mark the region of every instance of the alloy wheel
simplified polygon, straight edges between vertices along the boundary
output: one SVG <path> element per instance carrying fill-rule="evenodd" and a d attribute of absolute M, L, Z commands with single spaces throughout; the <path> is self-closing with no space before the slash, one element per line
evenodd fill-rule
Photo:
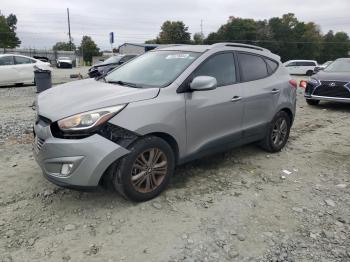
<path fill-rule="evenodd" d="M 135 190 L 141 193 L 148 193 L 154 191 L 163 181 L 167 174 L 168 170 L 168 163 L 167 158 L 164 152 L 157 148 L 151 148 L 146 150 L 139 154 L 133 164 L 132 169 L 131 180 Z"/>
<path fill-rule="evenodd" d="M 273 127 L 272 134 L 272 141 L 274 144 L 277 147 L 283 144 L 287 136 L 288 130 L 288 126 L 287 122 L 285 118 L 278 118 Z"/>

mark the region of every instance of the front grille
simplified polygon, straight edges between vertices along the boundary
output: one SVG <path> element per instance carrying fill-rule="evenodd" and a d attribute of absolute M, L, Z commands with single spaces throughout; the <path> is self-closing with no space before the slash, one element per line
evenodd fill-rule
<path fill-rule="evenodd" d="M 45 142 L 46 141 L 38 137 L 36 137 L 36 146 L 38 151 L 40 151 Z"/>
<path fill-rule="evenodd" d="M 320 96 L 331 97 L 346 98 L 350 98 L 350 88 L 346 86 L 348 82 L 334 81 L 321 81 L 321 85 L 316 88 L 313 93 L 313 95 Z"/>

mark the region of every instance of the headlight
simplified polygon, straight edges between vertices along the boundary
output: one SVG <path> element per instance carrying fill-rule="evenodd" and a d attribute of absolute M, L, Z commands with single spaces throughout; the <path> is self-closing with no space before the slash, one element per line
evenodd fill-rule
<path fill-rule="evenodd" d="M 319 85 L 320 83 L 317 79 L 311 78 L 309 81 L 309 83 L 316 85 Z"/>
<path fill-rule="evenodd" d="M 71 131 L 86 130 L 100 125 L 106 122 L 116 114 L 122 110 L 126 105 L 124 104 L 116 106 L 112 107 L 104 108 L 99 109 L 78 114 L 58 121 L 58 125 L 61 130 L 66 131 Z"/>

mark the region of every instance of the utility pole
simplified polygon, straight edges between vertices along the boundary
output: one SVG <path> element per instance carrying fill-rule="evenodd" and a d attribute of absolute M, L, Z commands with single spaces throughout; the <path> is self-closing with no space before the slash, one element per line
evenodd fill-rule
<path fill-rule="evenodd" d="M 70 51 L 72 51 L 72 41 L 71 34 L 70 25 L 70 21 L 69 8 L 67 8 L 67 13 L 68 23 L 68 27 L 69 43 Z"/>
<path fill-rule="evenodd" d="M 201 31 L 201 35 L 204 36 L 203 31 L 203 21 L 201 18 L 201 25 L 200 23 Z"/>

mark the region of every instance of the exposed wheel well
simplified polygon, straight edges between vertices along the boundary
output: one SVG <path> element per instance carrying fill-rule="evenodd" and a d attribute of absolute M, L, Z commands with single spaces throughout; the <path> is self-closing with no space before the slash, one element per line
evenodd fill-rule
<path fill-rule="evenodd" d="M 166 133 L 158 132 L 154 133 L 147 134 L 147 136 L 156 136 L 161 138 L 165 140 L 171 147 L 174 153 L 175 157 L 176 164 L 178 162 L 179 158 L 179 150 L 178 145 L 175 139 L 170 135 Z"/>
<path fill-rule="evenodd" d="M 284 108 L 280 111 L 283 111 L 287 113 L 290 118 L 291 122 L 291 125 L 293 123 L 294 119 L 294 117 L 292 111 L 288 108 Z"/>

